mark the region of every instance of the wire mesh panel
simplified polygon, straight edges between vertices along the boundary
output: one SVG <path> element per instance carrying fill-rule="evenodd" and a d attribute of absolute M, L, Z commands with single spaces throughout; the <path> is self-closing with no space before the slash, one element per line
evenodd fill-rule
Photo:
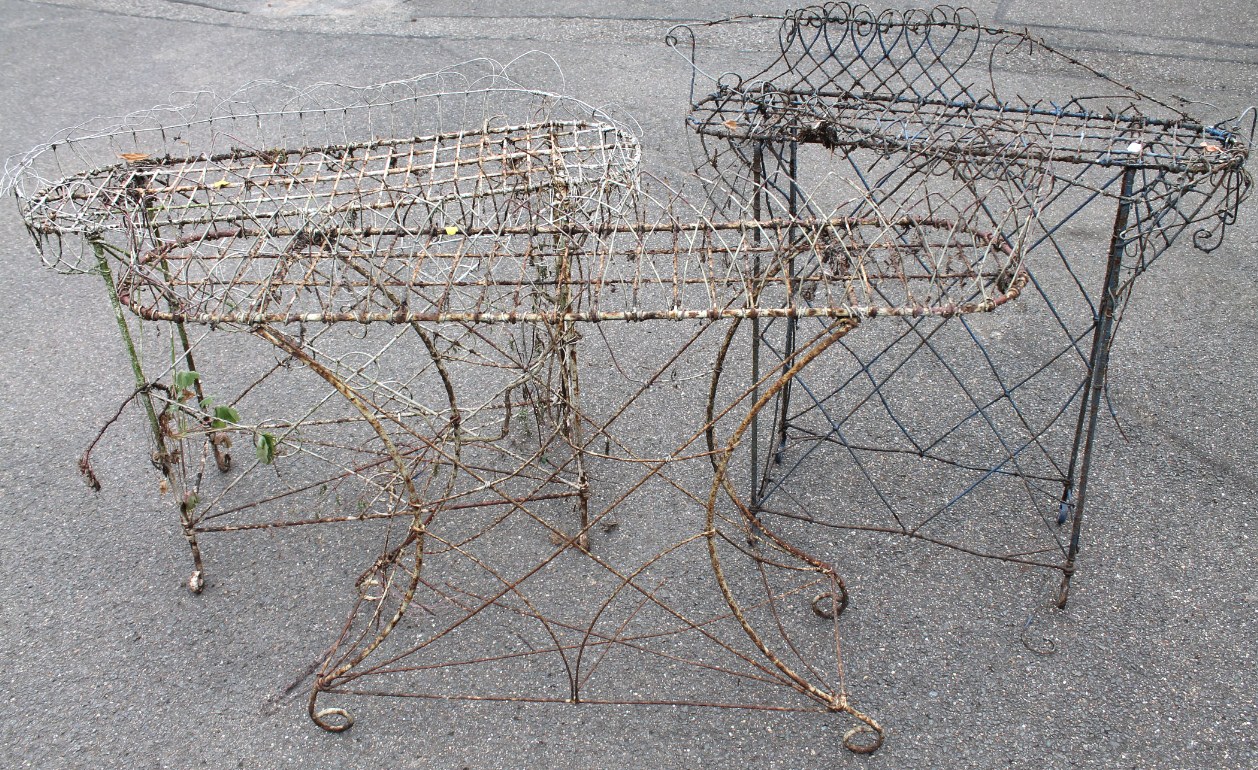
<path fill-rule="evenodd" d="M 1199 249 L 1216 247 L 1251 186 L 1246 163 L 1254 118 L 1207 123 L 1167 101 L 1148 97 L 1025 33 L 987 28 L 968 10 L 876 11 L 862 5 L 832 3 L 771 16 L 749 16 L 672 29 L 667 41 L 692 67 L 690 128 L 698 173 L 711 181 L 713 203 L 795 214 L 830 208 L 835 190 L 862 190 L 849 212 L 888 202 L 1026 242 L 1028 288 L 1013 312 L 987 318 L 907 318 L 847 338 L 775 394 L 748 430 L 756 447 L 746 505 L 763 517 L 799 531 L 853 530 L 907 536 L 998 559 L 1074 572 L 1090 453 L 1103 394 L 1109 348 L 1133 281 L 1186 229 Z M 755 322 L 749 338 L 730 333 L 719 359 L 746 349 L 774 364 L 792 359 L 803 321 Z M 1029 207 L 1033 223 L 1009 229 Z"/>

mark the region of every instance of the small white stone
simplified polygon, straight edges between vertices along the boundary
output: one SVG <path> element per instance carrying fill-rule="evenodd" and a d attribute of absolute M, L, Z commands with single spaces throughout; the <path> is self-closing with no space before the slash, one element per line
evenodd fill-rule
<path fill-rule="evenodd" d="M 1134 154 L 1140 154 L 1143 150 L 1143 145 L 1139 142 L 1131 142 L 1127 148 L 1127 152 Z"/>

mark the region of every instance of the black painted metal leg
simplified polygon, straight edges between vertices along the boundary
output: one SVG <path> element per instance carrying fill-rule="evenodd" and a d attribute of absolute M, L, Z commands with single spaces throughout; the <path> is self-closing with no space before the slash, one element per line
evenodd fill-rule
<path fill-rule="evenodd" d="M 1071 536 L 1056 605 L 1063 609 L 1069 597 L 1070 582 L 1075 570 L 1080 544 L 1088 481 L 1101 400 L 1106 380 L 1122 261 L 1127 242 L 1124 236 L 1129 221 L 1136 168 L 1128 166 L 1123 175 L 1120 199 L 1110 243 L 1103 291 L 1097 313 L 1087 379 L 1088 386 L 1081 408 L 1062 507 L 1072 520 Z M 1076 458 L 1078 462 L 1078 474 L 1075 480 Z M 1078 451 L 1082 442 L 1082 455 Z"/>

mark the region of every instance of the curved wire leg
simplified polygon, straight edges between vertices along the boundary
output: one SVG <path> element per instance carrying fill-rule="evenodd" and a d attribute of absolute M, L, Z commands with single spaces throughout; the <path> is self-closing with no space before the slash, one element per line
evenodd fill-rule
<path fill-rule="evenodd" d="M 182 523 L 184 536 L 189 545 L 194 567 L 187 582 L 187 587 L 192 594 L 200 594 L 204 589 L 206 582 L 202 556 L 196 532 L 191 522 L 185 518 Z"/>
<path fill-rule="evenodd" d="M 818 687 L 798 672 L 779 655 L 752 624 L 728 581 L 717 546 L 716 506 L 722 492 L 736 504 L 748 528 L 830 580 L 835 590 L 825 593 L 813 600 L 814 611 L 828 599 L 831 617 L 835 617 L 847 606 L 847 587 L 832 566 L 791 544 L 757 518 L 751 508 L 742 501 L 728 478 L 729 465 L 734 453 L 762 409 L 773 401 L 780 391 L 813 360 L 858 325 L 854 319 L 842 319 L 831 326 L 826 335 L 810 346 L 802 348 L 776 380 L 765 387 L 715 459 L 715 472 L 707 503 L 706 534 L 711 565 L 722 594 L 731 612 L 751 641 L 770 663 L 782 673 L 796 690 L 825 704 L 830 711 L 848 714 L 860 723 L 844 733 L 843 746 L 854 753 L 867 754 L 877 750 L 884 741 L 885 731 L 876 721 L 851 705 L 841 686 L 839 692 L 829 692 Z M 715 384 L 709 395 L 715 398 Z M 709 432 L 708 440 L 713 442 L 713 434 Z"/>
<path fill-rule="evenodd" d="M 377 633 L 376 638 L 350 660 L 339 665 L 336 670 L 322 677 L 323 681 L 334 679 L 362 661 L 384 641 L 400 621 L 417 589 L 422 562 L 425 529 L 423 508 L 411 476 L 409 467 L 370 405 L 352 388 L 334 373 L 314 359 L 292 339 L 270 327 L 261 327 L 255 333 L 295 357 L 326 381 L 355 407 L 381 440 L 404 488 L 406 502 L 415 515 L 406 540 L 396 551 L 399 555 L 403 548 L 414 543 L 416 562 L 398 607 Z"/>

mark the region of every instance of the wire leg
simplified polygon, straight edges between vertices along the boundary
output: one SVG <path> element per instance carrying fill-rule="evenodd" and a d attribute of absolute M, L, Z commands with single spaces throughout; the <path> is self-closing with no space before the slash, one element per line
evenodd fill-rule
<path fill-rule="evenodd" d="M 114 317 L 130 361 L 138 395 L 147 415 L 154 443 L 153 463 L 161 472 L 178 500 L 181 529 L 189 545 L 194 567 L 187 584 L 190 592 L 199 593 L 204 589 L 204 568 L 192 511 L 195 506 L 195 496 L 178 487 L 178 480 L 173 472 L 171 461 L 172 455 L 151 394 L 150 384 L 145 376 L 141 359 L 119 299 L 115 282 L 103 244 L 93 244 L 98 270 L 106 287 Z"/>
<path fill-rule="evenodd" d="M 1136 170 L 1129 167 L 1124 171 L 1121 197 L 1113 228 L 1107 264 L 1104 288 L 1101 299 L 1089 362 L 1088 397 L 1082 408 L 1078 427 L 1082 430 L 1086 413 L 1086 431 L 1083 435 L 1083 451 L 1080 460 L 1070 542 L 1056 603 L 1059 608 L 1064 608 L 1069 598 L 1070 582 L 1076 567 L 1076 559 L 1079 552 L 1088 478 L 1097 428 L 1099 411 L 1107 374 L 1122 259 L 1127 243 L 1124 236 L 1130 213 L 1132 192 Z M 1063 500 L 1064 507 L 1070 493 L 1069 482 Z M 1081 433 L 1077 429 L 1075 440 L 1076 453 Z"/>

